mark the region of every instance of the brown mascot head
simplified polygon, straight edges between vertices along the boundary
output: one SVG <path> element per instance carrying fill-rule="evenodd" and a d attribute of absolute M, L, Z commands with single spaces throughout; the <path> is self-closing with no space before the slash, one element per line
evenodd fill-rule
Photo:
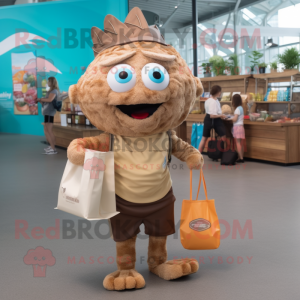
<path fill-rule="evenodd" d="M 69 92 L 71 102 L 79 104 L 84 114 L 98 129 L 112 134 L 136 137 L 154 134 L 174 128 L 181 124 L 187 116 L 191 107 L 198 96 L 202 94 L 203 88 L 199 78 L 193 76 L 186 63 L 175 49 L 171 46 L 167 45 L 156 26 L 148 26 L 147 22 L 139 8 L 133 8 L 123 23 L 111 15 L 106 15 L 104 23 L 104 32 L 94 26 L 92 30 L 93 47 L 95 58 L 77 84 L 70 87 Z"/>

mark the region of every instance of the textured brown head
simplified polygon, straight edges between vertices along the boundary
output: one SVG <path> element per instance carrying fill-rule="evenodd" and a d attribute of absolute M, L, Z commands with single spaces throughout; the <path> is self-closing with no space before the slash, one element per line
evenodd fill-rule
<path fill-rule="evenodd" d="M 165 44 L 161 36 L 160 41 L 146 39 L 136 32 L 142 31 L 138 29 L 132 37 L 138 36 L 138 41 L 129 42 L 124 44 L 117 44 L 107 47 L 110 36 L 106 33 L 93 35 L 94 47 L 96 51 L 96 56 L 76 85 L 71 86 L 69 92 L 71 102 L 80 104 L 81 109 L 88 118 L 98 129 L 114 134 L 125 136 L 140 136 L 149 135 L 169 130 L 178 126 L 185 120 L 196 97 L 202 94 L 203 90 L 200 80 L 192 75 L 186 63 L 173 47 Z M 129 14 L 125 21 L 129 18 L 131 26 L 135 26 L 135 21 L 144 28 L 147 23 L 139 8 L 134 8 Z M 111 15 L 108 19 L 117 33 L 117 28 L 125 28 L 116 24 Z M 95 44 L 100 39 L 103 44 Z"/>
<path fill-rule="evenodd" d="M 93 43 L 93 48 L 95 56 L 106 49 L 118 45 L 122 45 L 135 42 L 141 41 L 156 42 L 167 46 L 157 26 L 155 25 L 149 26 L 141 10 L 137 6 L 131 10 L 126 18 L 124 23 L 120 22 L 117 18 L 111 15 L 107 15 L 104 20 L 104 31 L 96 27 L 91 28 L 91 32 Z"/>

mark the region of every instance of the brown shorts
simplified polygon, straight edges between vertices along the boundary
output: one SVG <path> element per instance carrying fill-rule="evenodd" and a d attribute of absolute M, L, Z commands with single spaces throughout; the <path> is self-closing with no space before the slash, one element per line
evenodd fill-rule
<path fill-rule="evenodd" d="M 174 214 L 174 206 L 175 198 L 172 187 L 165 196 L 159 200 L 149 203 L 134 203 L 127 201 L 116 195 L 116 208 L 120 213 L 110 219 L 114 241 L 119 242 L 124 241 L 137 235 L 140 231 L 139 226 L 143 223 L 145 227 L 145 234 L 153 236 L 166 236 L 175 233 Z"/>

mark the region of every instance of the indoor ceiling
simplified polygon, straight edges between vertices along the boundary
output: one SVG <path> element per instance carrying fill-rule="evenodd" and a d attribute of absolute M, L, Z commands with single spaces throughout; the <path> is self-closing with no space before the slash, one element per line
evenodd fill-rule
<path fill-rule="evenodd" d="M 191 0 L 129 0 L 129 10 L 136 6 L 143 10 L 150 11 L 155 13 L 160 16 L 160 20 L 163 24 L 174 11 L 176 5 L 177 8 L 171 19 L 166 27 L 169 28 L 181 28 L 190 25 L 192 22 L 192 4 Z M 216 17 L 224 15 L 233 10 L 236 4 L 236 0 L 197 0 L 198 10 L 198 23 L 200 23 Z M 256 4 L 262 2 L 261 0 L 241 0 L 239 8 L 247 7 L 247 6 Z"/>
<path fill-rule="evenodd" d="M 14 5 L 16 0 L 0 0 L 0 6 Z"/>

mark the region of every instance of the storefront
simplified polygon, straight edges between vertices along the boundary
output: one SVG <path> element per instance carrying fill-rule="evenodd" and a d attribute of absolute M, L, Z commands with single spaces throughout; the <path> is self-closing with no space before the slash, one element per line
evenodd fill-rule
<path fill-rule="evenodd" d="M 0 0 L 0 202 L 1 212 L 0 241 L 1 249 L 0 270 L 1 277 L 0 300 L 30 299 L 54 300 L 101 299 L 110 300 L 168 299 L 299 300 L 299 256 L 300 242 L 299 237 L 300 151 L 300 0 Z M 40 102 L 51 107 L 46 113 Z"/>
<path fill-rule="evenodd" d="M 2 67 L 0 94 L 0 131 L 4 132 L 43 135 L 43 119 L 40 105 L 36 105 L 31 101 L 45 93 L 45 83 L 50 76 L 56 76 L 62 91 L 67 91 L 70 85 L 75 84 L 93 58 L 90 42 L 90 28 L 95 25 L 102 26 L 105 13 L 112 13 L 121 20 L 126 16 L 128 10 L 138 5 L 144 12 L 149 24 L 158 26 L 168 43 L 176 48 L 186 61 L 191 72 L 200 77 L 206 93 L 209 93 L 210 87 L 215 84 L 221 85 L 223 92 L 233 93 L 238 92 L 248 97 L 244 105 L 245 114 L 250 115 L 247 104 L 251 100 L 251 113 L 265 111 L 277 122 L 256 122 L 245 119 L 246 139 L 246 157 L 284 163 L 300 162 L 299 153 L 299 129 L 296 120 L 300 115 L 300 86 L 298 64 L 284 65 L 284 59 L 277 56 L 294 47 L 296 53 L 299 57 L 299 29 L 296 25 L 296 12 L 300 10 L 300 3 L 293 5 L 287 1 L 277 4 L 273 1 L 240 1 L 226 2 L 227 12 L 222 11 L 222 4 L 210 7 L 201 5 L 201 1 L 188 0 L 171 7 L 155 0 L 150 2 L 120 1 L 118 5 L 96 1 L 77 1 L 43 2 L 37 5 L 13 6 L 1 9 L 5 12 L 5 19 L 0 17 L 1 27 L 6 29 L 0 32 L 1 48 L 0 62 Z M 64 102 L 62 112 L 56 114 L 54 121 L 54 132 L 58 146 L 67 147 L 73 139 L 96 135 L 100 133 L 80 111 L 80 107 L 71 106 L 67 98 Z M 204 121 L 204 97 L 200 105 L 203 114 L 191 114 L 177 131 L 184 140 L 190 141 L 191 124 Z M 43 16 L 46 9 L 49 14 L 53 12 L 57 17 L 55 21 L 46 20 Z M 20 37 L 19 45 L 8 45 L 7 38 Z M 290 94 L 288 101 L 281 101 L 281 95 L 286 92 Z M 269 92 L 276 95 L 276 99 L 268 100 Z M 70 13 L 66 16 L 61 14 L 66 8 Z M 221 101 L 221 105 L 231 105 L 231 98 L 228 103 Z M 227 121 L 228 137 L 230 137 L 229 121 Z M 286 123 L 278 123 L 281 116 Z M 24 44 L 25 32 L 29 34 Z M 29 41 L 33 37 L 36 45 Z M 194 16 L 198 11 L 198 19 Z"/>
<path fill-rule="evenodd" d="M 210 86 L 217 85 L 222 87 L 223 94 L 230 98 L 221 97 L 220 103 L 222 108 L 225 104 L 230 111 L 225 113 L 233 114 L 231 101 L 232 94 L 236 93 L 240 93 L 242 97 L 245 116 L 244 124 L 246 136 L 245 147 L 245 157 L 287 164 L 300 162 L 300 123 L 299 116 L 300 108 L 299 93 L 295 92 L 291 92 L 291 101 L 280 101 L 276 99 L 270 99 L 270 89 L 276 92 L 283 90 L 289 90 L 289 86 L 296 87 L 300 82 L 300 74 L 297 70 L 285 71 L 287 72 L 250 75 L 223 76 L 204 78 L 202 80 L 205 92 L 209 94 Z M 205 115 L 204 104 L 207 98 L 201 97 L 196 103 L 193 111 L 177 131 L 183 139 L 190 143 L 191 141 L 192 125 L 195 123 L 203 123 Z M 231 129 L 233 122 L 224 120 L 228 140 L 232 139 Z"/>

